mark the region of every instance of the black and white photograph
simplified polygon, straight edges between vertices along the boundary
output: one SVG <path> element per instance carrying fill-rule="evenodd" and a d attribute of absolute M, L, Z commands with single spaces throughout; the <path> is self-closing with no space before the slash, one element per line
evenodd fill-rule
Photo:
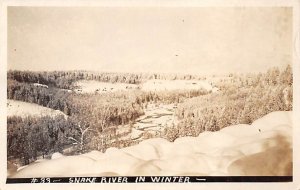
<path fill-rule="evenodd" d="M 155 183 L 188 183 L 205 181 L 230 182 L 237 180 L 243 182 L 293 182 L 294 161 L 293 142 L 295 86 L 295 69 L 299 69 L 294 63 L 294 27 L 293 6 L 258 7 L 248 6 L 113 6 L 7 6 L 7 47 L 6 51 L 7 61 L 5 73 L 6 99 L 1 99 L 5 104 L 6 139 L 0 142 L 6 144 L 6 183 L 136 183 L 140 182 Z"/>

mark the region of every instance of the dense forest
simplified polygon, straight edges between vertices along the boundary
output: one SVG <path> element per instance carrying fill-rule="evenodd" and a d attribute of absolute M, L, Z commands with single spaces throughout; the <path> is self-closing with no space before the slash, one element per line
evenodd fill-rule
<path fill-rule="evenodd" d="M 138 142 L 119 140 L 115 130 L 116 126 L 132 125 L 137 118 L 144 114 L 144 109 L 149 103 L 166 104 L 174 103 L 177 105 L 176 114 L 180 124 L 165 129 L 160 136 L 172 141 L 181 136 L 195 136 L 204 131 L 216 131 L 228 126 L 241 123 L 249 124 L 258 118 L 273 111 L 284 110 L 292 110 L 292 85 L 293 81 L 292 68 L 288 65 L 283 71 L 273 67 L 265 73 L 253 74 L 230 74 L 222 79 L 214 81 L 214 85 L 219 88 L 219 92 L 215 93 L 203 89 L 195 90 L 183 90 L 147 92 L 139 90 L 133 90 L 129 92 L 82 94 L 72 91 L 75 82 L 79 80 L 94 80 L 114 83 L 118 82 L 134 84 L 138 84 L 150 79 L 180 80 L 204 80 L 206 77 L 190 75 L 110 73 L 98 73 L 82 71 L 72 71 L 66 72 L 62 71 L 46 72 L 16 71 L 8 71 L 7 98 L 36 104 L 64 112 L 67 116 L 66 118 L 61 116 L 53 117 L 8 117 L 7 124 L 8 159 L 19 159 L 22 164 L 28 164 L 41 156 L 46 157 L 54 152 L 61 152 L 65 149 L 72 147 L 71 154 L 77 154 L 92 150 L 100 150 L 104 152 L 110 146 L 125 147 Z M 148 138 L 156 137 L 150 134 Z M 38 83 L 43 85 L 34 85 Z"/>
<path fill-rule="evenodd" d="M 249 124 L 267 114 L 274 111 L 288 111 L 292 110 L 293 102 L 293 90 L 292 86 L 293 82 L 292 68 L 288 65 L 282 72 L 277 68 L 270 69 L 267 73 L 263 74 L 236 75 L 229 81 L 220 81 L 219 86 L 220 92 L 216 94 L 209 94 L 185 100 L 184 102 L 179 105 L 176 113 L 181 122 L 172 128 L 166 128 L 165 133 L 166 138 L 172 141 L 179 137 L 186 136 L 195 136 L 204 131 L 217 131 L 225 127 L 238 124 Z"/>

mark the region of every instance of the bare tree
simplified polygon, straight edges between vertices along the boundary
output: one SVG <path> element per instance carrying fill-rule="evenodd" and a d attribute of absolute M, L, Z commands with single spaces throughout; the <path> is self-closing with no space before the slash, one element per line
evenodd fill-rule
<path fill-rule="evenodd" d="M 80 146 L 80 149 L 81 153 L 84 149 L 85 141 L 84 143 L 85 139 L 85 136 L 88 131 L 92 131 L 90 125 L 89 127 L 85 127 L 85 125 L 78 124 L 80 125 L 77 126 L 80 131 L 80 134 L 79 139 L 77 139 L 73 137 L 69 136 L 65 136 L 68 140 L 72 140 L 74 142 L 72 143 Z"/>

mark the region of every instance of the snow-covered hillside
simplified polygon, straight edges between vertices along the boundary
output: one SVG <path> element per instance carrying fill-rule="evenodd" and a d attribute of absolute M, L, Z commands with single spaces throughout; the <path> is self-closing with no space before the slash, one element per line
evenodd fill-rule
<path fill-rule="evenodd" d="M 54 110 L 46 107 L 41 106 L 37 104 L 24 102 L 20 101 L 12 100 L 7 100 L 7 115 L 8 117 L 13 116 L 27 117 L 28 116 L 39 116 L 37 117 L 46 116 L 50 116 L 54 117 L 60 115 L 66 116 L 64 113 L 58 110 Z"/>
<path fill-rule="evenodd" d="M 10 169 L 11 177 L 20 177 L 83 176 L 142 175 L 195 175 L 200 176 L 206 175 L 217 176 L 224 175 L 228 176 L 239 175 L 259 176 L 278 175 L 292 175 L 292 112 L 273 112 L 257 120 L 251 125 L 238 125 L 225 128 L 217 132 L 206 132 L 202 133 L 197 137 L 185 137 L 176 139 L 175 142 L 168 142 L 167 140 L 158 138 L 146 140 L 137 145 L 121 149 L 114 148 L 110 148 L 104 153 L 94 151 L 84 154 L 76 156 L 64 156 L 58 153 L 54 153 L 51 160 L 44 160 L 33 163 L 17 172 Z"/>

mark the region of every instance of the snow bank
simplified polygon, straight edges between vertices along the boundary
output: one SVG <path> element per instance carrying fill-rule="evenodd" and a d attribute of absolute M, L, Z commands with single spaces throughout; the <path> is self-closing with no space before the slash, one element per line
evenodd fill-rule
<path fill-rule="evenodd" d="M 160 138 L 148 139 L 134 146 L 121 149 L 114 148 L 110 148 L 104 153 L 93 151 L 89 153 L 77 156 L 63 156 L 59 154 L 55 154 L 51 160 L 31 164 L 15 173 L 9 177 L 15 177 L 76 176 L 129 175 L 201 175 L 209 176 L 220 175 L 232 176 L 237 175 L 267 176 L 270 175 L 292 175 L 292 148 L 291 144 L 292 134 L 292 112 L 273 112 L 256 121 L 251 125 L 237 125 L 225 128 L 217 132 L 206 132 L 202 133 L 197 137 L 185 137 L 177 139 L 172 143 Z"/>
<path fill-rule="evenodd" d="M 24 102 L 20 101 L 12 100 L 7 100 L 7 115 L 8 117 L 13 116 L 19 116 L 25 118 L 23 117 L 31 116 L 35 116 L 39 117 L 44 116 L 50 116 L 54 117 L 59 115 L 63 115 L 64 117 L 68 117 L 64 113 L 59 110 L 55 110 L 50 108 L 44 107 L 37 104 Z"/>

